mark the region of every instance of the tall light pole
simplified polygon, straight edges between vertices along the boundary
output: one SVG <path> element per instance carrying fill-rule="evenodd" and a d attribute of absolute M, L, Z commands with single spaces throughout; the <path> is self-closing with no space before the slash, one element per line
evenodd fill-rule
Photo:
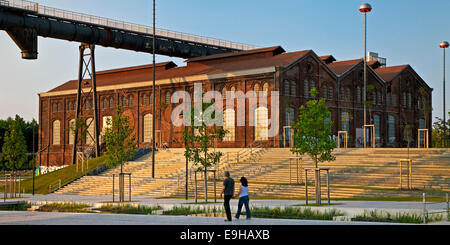
<path fill-rule="evenodd" d="M 364 123 L 363 127 L 364 133 L 364 147 L 366 147 L 366 134 L 365 125 L 367 125 L 366 120 L 366 94 L 367 74 L 367 67 L 366 69 L 367 63 L 367 12 L 371 12 L 372 8 L 370 4 L 366 3 L 364 3 L 360 5 L 359 11 L 364 14 L 364 85 L 363 89 L 364 113 Z"/>
<path fill-rule="evenodd" d="M 445 91 L 446 87 L 445 86 L 445 49 L 449 47 L 449 43 L 446 41 L 444 41 L 440 43 L 440 48 L 444 49 L 443 50 L 443 112 L 444 130 L 444 135 L 443 139 L 444 143 L 443 144 L 444 148 L 446 148 L 446 112 L 445 95 L 446 97 Z"/>
<path fill-rule="evenodd" d="M 153 81 L 152 85 L 153 85 L 152 89 L 153 99 L 152 97 L 153 103 L 153 109 L 152 114 L 153 112 L 152 121 L 152 178 L 155 178 L 155 151 L 156 147 L 155 136 L 155 114 L 156 108 L 155 104 L 156 102 L 155 97 L 156 99 L 155 78 L 155 0 L 153 0 L 153 32 L 152 49 L 153 55 L 152 53 L 153 59 L 153 65 L 152 69 L 153 73 Z"/>

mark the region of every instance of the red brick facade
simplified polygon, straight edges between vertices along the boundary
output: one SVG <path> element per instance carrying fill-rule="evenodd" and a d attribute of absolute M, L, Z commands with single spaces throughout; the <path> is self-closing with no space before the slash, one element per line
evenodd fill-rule
<path fill-rule="evenodd" d="M 124 113 L 130 117 L 139 141 L 139 147 L 150 147 L 150 142 L 144 142 L 144 115 L 151 114 L 156 116 L 155 127 L 158 131 L 156 136 L 158 144 L 167 143 L 171 147 L 184 147 L 181 136 L 185 126 L 175 127 L 171 122 L 171 112 L 178 104 L 166 103 L 166 97 L 177 91 L 189 91 L 192 96 L 194 83 L 202 83 L 205 92 L 212 90 L 222 92 L 224 87 L 229 91 L 233 89 L 246 93 L 259 87 L 259 92 L 268 87 L 268 118 L 273 116 L 270 100 L 271 91 L 280 91 L 279 116 L 279 134 L 263 142 L 266 146 L 282 148 L 285 144 L 283 128 L 292 124 L 292 115 L 285 115 L 290 111 L 294 111 L 293 120 L 298 116 L 298 108 L 308 100 L 307 91 L 313 87 L 317 88 L 332 113 L 333 135 L 343 128 L 343 121 L 349 132 L 349 146 L 355 146 L 356 142 L 357 128 L 361 128 L 363 123 L 363 105 L 362 101 L 363 75 L 363 60 L 358 60 L 338 62 L 331 56 L 320 57 L 310 50 L 286 53 L 280 46 L 243 52 L 235 54 L 216 55 L 187 60 L 187 67 L 178 67 L 172 62 L 156 64 L 156 113 L 152 112 L 151 96 L 152 66 L 143 66 L 97 72 L 98 115 L 100 133 L 104 124 L 103 117 L 114 115 L 114 106 L 119 104 L 124 105 Z M 415 129 L 412 137 L 417 138 L 417 129 L 421 118 L 426 119 L 425 127 L 431 128 L 431 111 L 425 116 L 419 101 L 419 88 L 423 87 L 426 94 L 427 103 L 431 104 L 431 89 L 414 71 L 409 65 L 398 67 L 379 67 L 378 62 L 369 62 L 368 67 L 367 84 L 374 87 L 375 102 L 368 112 L 368 123 L 377 123 L 377 146 L 402 146 L 404 124 L 413 124 Z M 40 94 L 39 111 L 40 128 L 39 133 L 39 165 L 44 166 L 58 166 L 71 164 L 73 146 L 69 143 L 69 121 L 75 118 L 76 81 L 70 81 L 48 92 Z M 255 143 L 255 127 L 249 125 L 249 100 L 245 101 L 245 118 L 246 126 L 235 126 L 235 141 L 217 142 L 217 147 L 245 147 Z M 81 109 L 81 118 L 93 118 L 93 110 L 87 107 Z M 54 133 L 59 133 L 60 143 L 54 144 Z M 53 132 L 56 119 L 60 122 L 59 131 Z M 394 118 L 395 129 L 389 129 L 389 121 Z M 406 92 L 406 102 L 402 98 Z M 235 112 L 239 111 L 235 102 Z M 374 99 L 370 94 L 368 100 Z"/>

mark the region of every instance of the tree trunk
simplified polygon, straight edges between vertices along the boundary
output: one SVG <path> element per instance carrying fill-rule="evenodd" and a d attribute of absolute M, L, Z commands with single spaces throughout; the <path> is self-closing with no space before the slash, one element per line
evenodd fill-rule
<path fill-rule="evenodd" d="M 207 193 L 207 168 L 205 167 L 204 173 L 205 189 L 205 200 L 206 204 L 208 202 Z"/>
<path fill-rule="evenodd" d="M 321 196 L 320 175 L 320 171 L 318 167 L 318 164 L 317 155 L 314 160 L 315 160 L 315 185 L 316 201 L 316 205 L 321 205 Z"/>

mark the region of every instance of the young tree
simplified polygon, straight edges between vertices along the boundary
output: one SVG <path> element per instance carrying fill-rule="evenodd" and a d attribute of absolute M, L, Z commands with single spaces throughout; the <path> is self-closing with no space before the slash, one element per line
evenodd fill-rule
<path fill-rule="evenodd" d="M 327 118 L 331 117 L 331 113 L 325 104 L 325 100 L 323 98 L 319 100 L 316 99 L 306 102 L 306 107 L 302 105 L 300 108 L 298 119 L 294 126 L 296 130 L 294 137 L 294 146 L 291 150 L 291 152 L 301 154 L 301 155 L 306 154 L 310 156 L 314 162 L 316 170 L 315 175 L 316 203 L 320 205 L 320 189 L 319 176 L 318 163 L 326 161 L 334 161 L 336 157 L 331 154 L 334 148 L 336 148 L 336 142 L 331 138 L 333 121 L 326 122 Z M 312 97 L 317 98 L 318 92 L 315 88 L 310 91 Z"/>
<path fill-rule="evenodd" d="M 133 133 L 133 128 L 130 124 L 128 115 L 124 117 L 122 107 L 119 105 L 116 110 L 117 114 L 111 118 L 113 120 L 107 120 L 108 127 L 106 128 L 105 135 L 106 155 L 109 161 L 107 163 L 107 167 L 110 168 L 114 167 L 120 164 L 122 174 L 123 168 L 123 163 L 130 160 L 135 155 L 137 146 L 137 142 L 136 137 Z"/>
<path fill-rule="evenodd" d="M 191 127 L 183 132 L 183 139 L 186 143 L 185 150 L 185 156 L 188 161 L 192 161 L 197 171 L 204 171 L 205 180 L 205 200 L 207 203 L 207 169 L 214 166 L 218 163 L 223 155 L 223 153 L 219 151 L 210 152 L 209 149 L 214 146 L 214 141 L 217 139 L 222 140 L 227 132 L 227 131 L 222 128 L 207 126 L 202 117 L 207 108 L 212 105 L 210 103 L 202 103 L 200 113 L 199 115 L 195 115 L 193 108 L 190 114 Z M 214 120 L 217 114 L 212 112 L 212 119 Z M 196 126 L 195 121 L 201 122 L 200 126 Z"/>
<path fill-rule="evenodd" d="M 5 134 L 3 148 L 2 146 L 3 157 L 5 161 L 5 165 L 8 169 L 12 170 L 14 176 L 15 171 L 21 168 L 23 164 L 24 164 L 28 161 L 27 154 L 27 148 L 26 141 L 21 128 L 19 122 L 15 121 L 9 126 L 9 130 Z"/>

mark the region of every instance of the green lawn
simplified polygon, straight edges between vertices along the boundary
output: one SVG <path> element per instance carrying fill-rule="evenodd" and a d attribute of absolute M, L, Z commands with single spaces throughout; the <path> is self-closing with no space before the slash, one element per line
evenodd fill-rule
<path fill-rule="evenodd" d="M 59 184 L 59 180 L 61 180 L 61 184 L 62 186 L 69 183 L 85 174 L 80 171 L 80 167 L 78 170 L 76 165 L 73 165 L 45 174 L 35 177 L 35 194 L 50 194 L 49 185 L 56 186 Z M 89 166 L 87 172 L 89 172 L 97 168 L 105 165 L 107 158 L 104 156 L 102 156 L 97 158 L 89 160 Z M 32 178 L 24 180 L 21 184 L 21 189 L 25 189 L 25 193 L 32 193 Z"/>

